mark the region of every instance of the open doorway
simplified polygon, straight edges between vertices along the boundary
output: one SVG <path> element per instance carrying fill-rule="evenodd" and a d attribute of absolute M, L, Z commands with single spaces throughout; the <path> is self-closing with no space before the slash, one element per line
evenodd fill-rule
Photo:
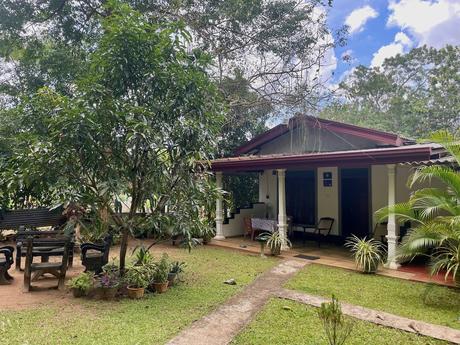
<path fill-rule="evenodd" d="M 369 179 L 369 168 L 344 168 L 341 169 L 340 182 L 341 222 L 341 232 L 343 237 L 347 237 L 353 234 L 359 237 L 363 237 L 369 235 L 370 231 L 370 205 L 369 198 L 370 194 Z"/>

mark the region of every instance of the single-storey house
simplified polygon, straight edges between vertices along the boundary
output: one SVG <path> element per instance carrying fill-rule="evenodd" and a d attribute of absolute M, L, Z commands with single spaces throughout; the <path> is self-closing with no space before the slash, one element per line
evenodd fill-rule
<path fill-rule="evenodd" d="M 242 235 L 244 231 L 243 216 L 249 216 L 276 219 L 281 236 L 286 236 L 288 216 L 294 223 L 315 224 L 321 217 L 329 217 L 335 219 L 330 235 L 345 238 L 353 234 L 361 237 L 372 235 L 378 222 L 374 212 L 385 206 L 408 200 L 411 191 L 407 186 L 407 181 L 412 169 L 418 165 L 443 164 L 451 162 L 446 152 L 440 145 L 431 143 L 422 144 L 395 134 L 319 118 L 308 116 L 296 116 L 287 122 L 276 126 L 246 143 L 237 149 L 233 157 L 217 159 L 211 162 L 211 168 L 215 173 L 218 186 L 222 188 L 222 175 L 226 174 L 259 173 L 259 202 L 254 204 L 252 208 L 243 210 L 231 219 L 225 219 L 221 199 L 217 200 L 216 211 L 216 240 Z M 385 225 L 387 229 L 386 238 L 388 245 L 388 267 L 398 268 L 394 257 L 400 233 L 394 217 L 390 217 Z"/>

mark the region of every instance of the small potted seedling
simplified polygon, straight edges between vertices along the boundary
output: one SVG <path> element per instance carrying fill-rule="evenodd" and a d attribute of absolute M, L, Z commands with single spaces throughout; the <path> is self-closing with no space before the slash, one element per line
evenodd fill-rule
<path fill-rule="evenodd" d="M 148 266 L 141 265 L 139 266 L 134 266 L 130 267 L 125 276 L 126 281 L 127 285 L 127 293 L 130 298 L 134 299 L 138 299 L 144 297 L 145 288 L 149 285 L 149 280 L 150 270 Z"/>
<path fill-rule="evenodd" d="M 169 271 L 168 278 L 169 286 L 173 286 L 177 280 L 179 275 L 179 274 L 183 272 L 185 265 L 186 267 L 185 262 L 181 262 L 177 261 L 173 263 L 172 262 L 170 269 L 170 273 Z"/>
<path fill-rule="evenodd" d="M 72 292 L 74 297 L 78 298 L 83 296 L 87 296 L 94 283 L 94 274 L 91 272 L 85 272 L 87 273 L 82 273 L 75 277 L 71 279 L 68 283 L 68 285 Z"/>
<path fill-rule="evenodd" d="M 168 275 L 170 272 L 170 267 L 169 259 L 166 253 L 164 253 L 154 269 L 152 286 L 153 285 L 157 293 L 163 293 L 167 291 L 168 285 Z"/>

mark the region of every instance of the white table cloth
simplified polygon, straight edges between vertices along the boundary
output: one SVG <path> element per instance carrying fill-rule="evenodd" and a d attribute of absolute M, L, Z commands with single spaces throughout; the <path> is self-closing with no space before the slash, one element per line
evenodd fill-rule
<path fill-rule="evenodd" d="M 274 232 L 277 228 L 277 220 L 269 219 L 255 218 L 251 218 L 251 224 L 253 229 L 257 229 L 266 231 L 270 232 Z"/>

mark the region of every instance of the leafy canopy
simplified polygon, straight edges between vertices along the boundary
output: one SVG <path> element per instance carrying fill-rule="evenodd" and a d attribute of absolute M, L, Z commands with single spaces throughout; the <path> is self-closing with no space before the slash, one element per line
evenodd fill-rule
<path fill-rule="evenodd" d="M 25 93 L 17 106 L 11 109 L 20 119 L 21 127 L 18 131 L 8 165 L 10 170 L 3 176 L 13 182 L 18 177 L 30 188 L 42 188 L 40 195 L 58 202 L 74 201 L 100 209 L 108 210 L 123 233 L 120 266 L 124 266 L 128 232 L 144 223 L 177 233 L 181 233 L 190 240 L 192 231 L 206 227 L 199 216 L 200 209 L 218 193 L 203 172 L 202 163 L 209 159 L 216 146 L 216 139 L 223 113 L 217 89 L 206 72 L 212 59 L 200 50 L 189 51 L 186 46 L 191 37 L 182 22 L 154 24 L 146 16 L 127 5 L 112 1 L 103 8 L 111 15 L 103 17 L 100 23 L 103 32 L 85 66 L 85 73 L 74 82 L 75 88 L 70 95 L 48 85 L 29 95 Z M 124 195 L 128 195 L 130 208 L 127 218 L 114 213 L 112 207 L 114 198 L 120 199 Z M 147 209 L 147 217 L 135 217 L 136 212 Z"/>

